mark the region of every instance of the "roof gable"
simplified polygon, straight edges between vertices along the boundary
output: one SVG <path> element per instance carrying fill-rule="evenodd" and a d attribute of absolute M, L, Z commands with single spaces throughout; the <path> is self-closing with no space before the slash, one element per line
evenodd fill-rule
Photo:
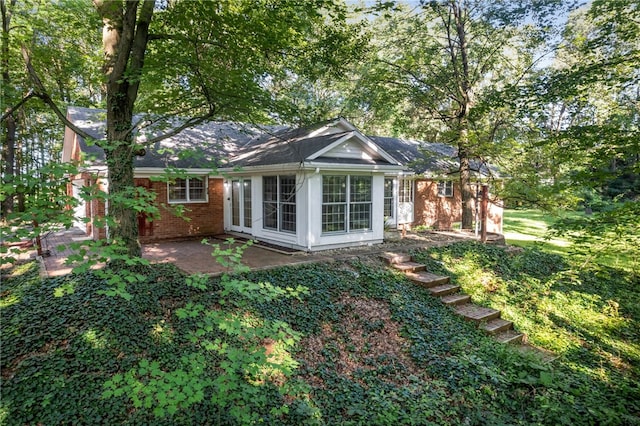
<path fill-rule="evenodd" d="M 334 158 L 343 159 L 366 160 L 386 162 L 392 164 L 399 165 L 398 161 L 388 154 L 381 148 L 365 136 L 356 130 L 345 134 L 340 138 L 323 148 L 308 157 L 309 161 L 321 158 Z"/>

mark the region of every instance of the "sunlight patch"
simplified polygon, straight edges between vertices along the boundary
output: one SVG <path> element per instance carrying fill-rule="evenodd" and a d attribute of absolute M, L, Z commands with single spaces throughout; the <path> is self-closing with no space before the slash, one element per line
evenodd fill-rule
<path fill-rule="evenodd" d="M 107 345 L 106 339 L 103 337 L 98 336 L 98 335 L 94 329 L 90 329 L 83 333 L 82 336 L 84 341 L 89 344 L 92 348 L 97 349 L 105 349 Z"/>

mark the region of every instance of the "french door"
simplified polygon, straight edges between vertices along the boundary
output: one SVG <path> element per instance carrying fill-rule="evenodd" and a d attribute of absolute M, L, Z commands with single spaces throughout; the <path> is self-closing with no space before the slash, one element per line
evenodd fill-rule
<path fill-rule="evenodd" d="M 399 179 L 399 186 L 397 220 L 397 224 L 403 224 L 407 223 L 410 224 L 414 221 L 414 181 L 411 179 Z"/>
<path fill-rule="evenodd" d="M 231 184 L 231 229 L 235 231 L 244 232 L 251 232 L 252 224 L 252 202 L 251 179 L 241 178 L 243 179 L 232 179 Z"/>

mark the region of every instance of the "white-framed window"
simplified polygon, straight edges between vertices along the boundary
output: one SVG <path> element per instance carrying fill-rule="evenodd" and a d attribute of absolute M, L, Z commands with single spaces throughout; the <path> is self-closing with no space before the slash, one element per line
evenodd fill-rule
<path fill-rule="evenodd" d="M 402 179 L 399 188 L 399 203 L 413 203 L 413 190 L 414 184 L 413 180 L 407 179 Z"/>
<path fill-rule="evenodd" d="M 296 233 L 296 180 L 295 175 L 288 175 L 284 176 L 263 176 L 263 228 L 285 232 Z"/>
<path fill-rule="evenodd" d="M 204 176 L 192 176 L 185 178 L 177 178 L 171 182 L 168 182 L 168 203 L 190 203 L 207 202 L 208 198 L 207 183 L 208 179 Z"/>
<path fill-rule="evenodd" d="M 323 179 L 322 208 L 322 233 L 346 233 L 356 231 L 372 230 L 372 176 L 324 175 Z"/>
<path fill-rule="evenodd" d="M 438 190 L 438 194 L 439 196 L 448 197 L 452 197 L 454 196 L 453 181 L 439 181 L 437 185 Z"/>
<path fill-rule="evenodd" d="M 395 208 L 394 185 L 394 178 L 385 178 L 384 183 L 384 202 L 383 215 L 385 219 L 393 219 L 395 216 Z"/>

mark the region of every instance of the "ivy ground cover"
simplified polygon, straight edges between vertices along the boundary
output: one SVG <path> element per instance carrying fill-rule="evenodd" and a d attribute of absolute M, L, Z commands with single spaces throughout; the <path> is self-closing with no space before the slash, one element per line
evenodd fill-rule
<path fill-rule="evenodd" d="M 552 362 L 498 343 L 452 313 L 429 294 L 371 258 L 246 273 L 227 285 L 219 279 L 188 279 L 169 265 L 155 265 L 144 271 L 146 282 L 130 286 L 131 300 L 100 294 L 108 285 L 90 273 L 42 280 L 34 264 L 18 265 L 3 277 L 0 297 L 2 340 L 2 392 L 0 423 L 9 425 L 38 424 L 325 424 L 330 425 L 449 424 L 640 424 L 638 289 L 631 276 L 611 270 L 599 277 L 571 270 L 568 259 L 533 250 L 507 254 L 503 249 L 466 243 L 414 253 L 434 271 L 449 274 L 483 304 L 496 306 L 537 344 L 555 352 L 558 358 Z"/>

